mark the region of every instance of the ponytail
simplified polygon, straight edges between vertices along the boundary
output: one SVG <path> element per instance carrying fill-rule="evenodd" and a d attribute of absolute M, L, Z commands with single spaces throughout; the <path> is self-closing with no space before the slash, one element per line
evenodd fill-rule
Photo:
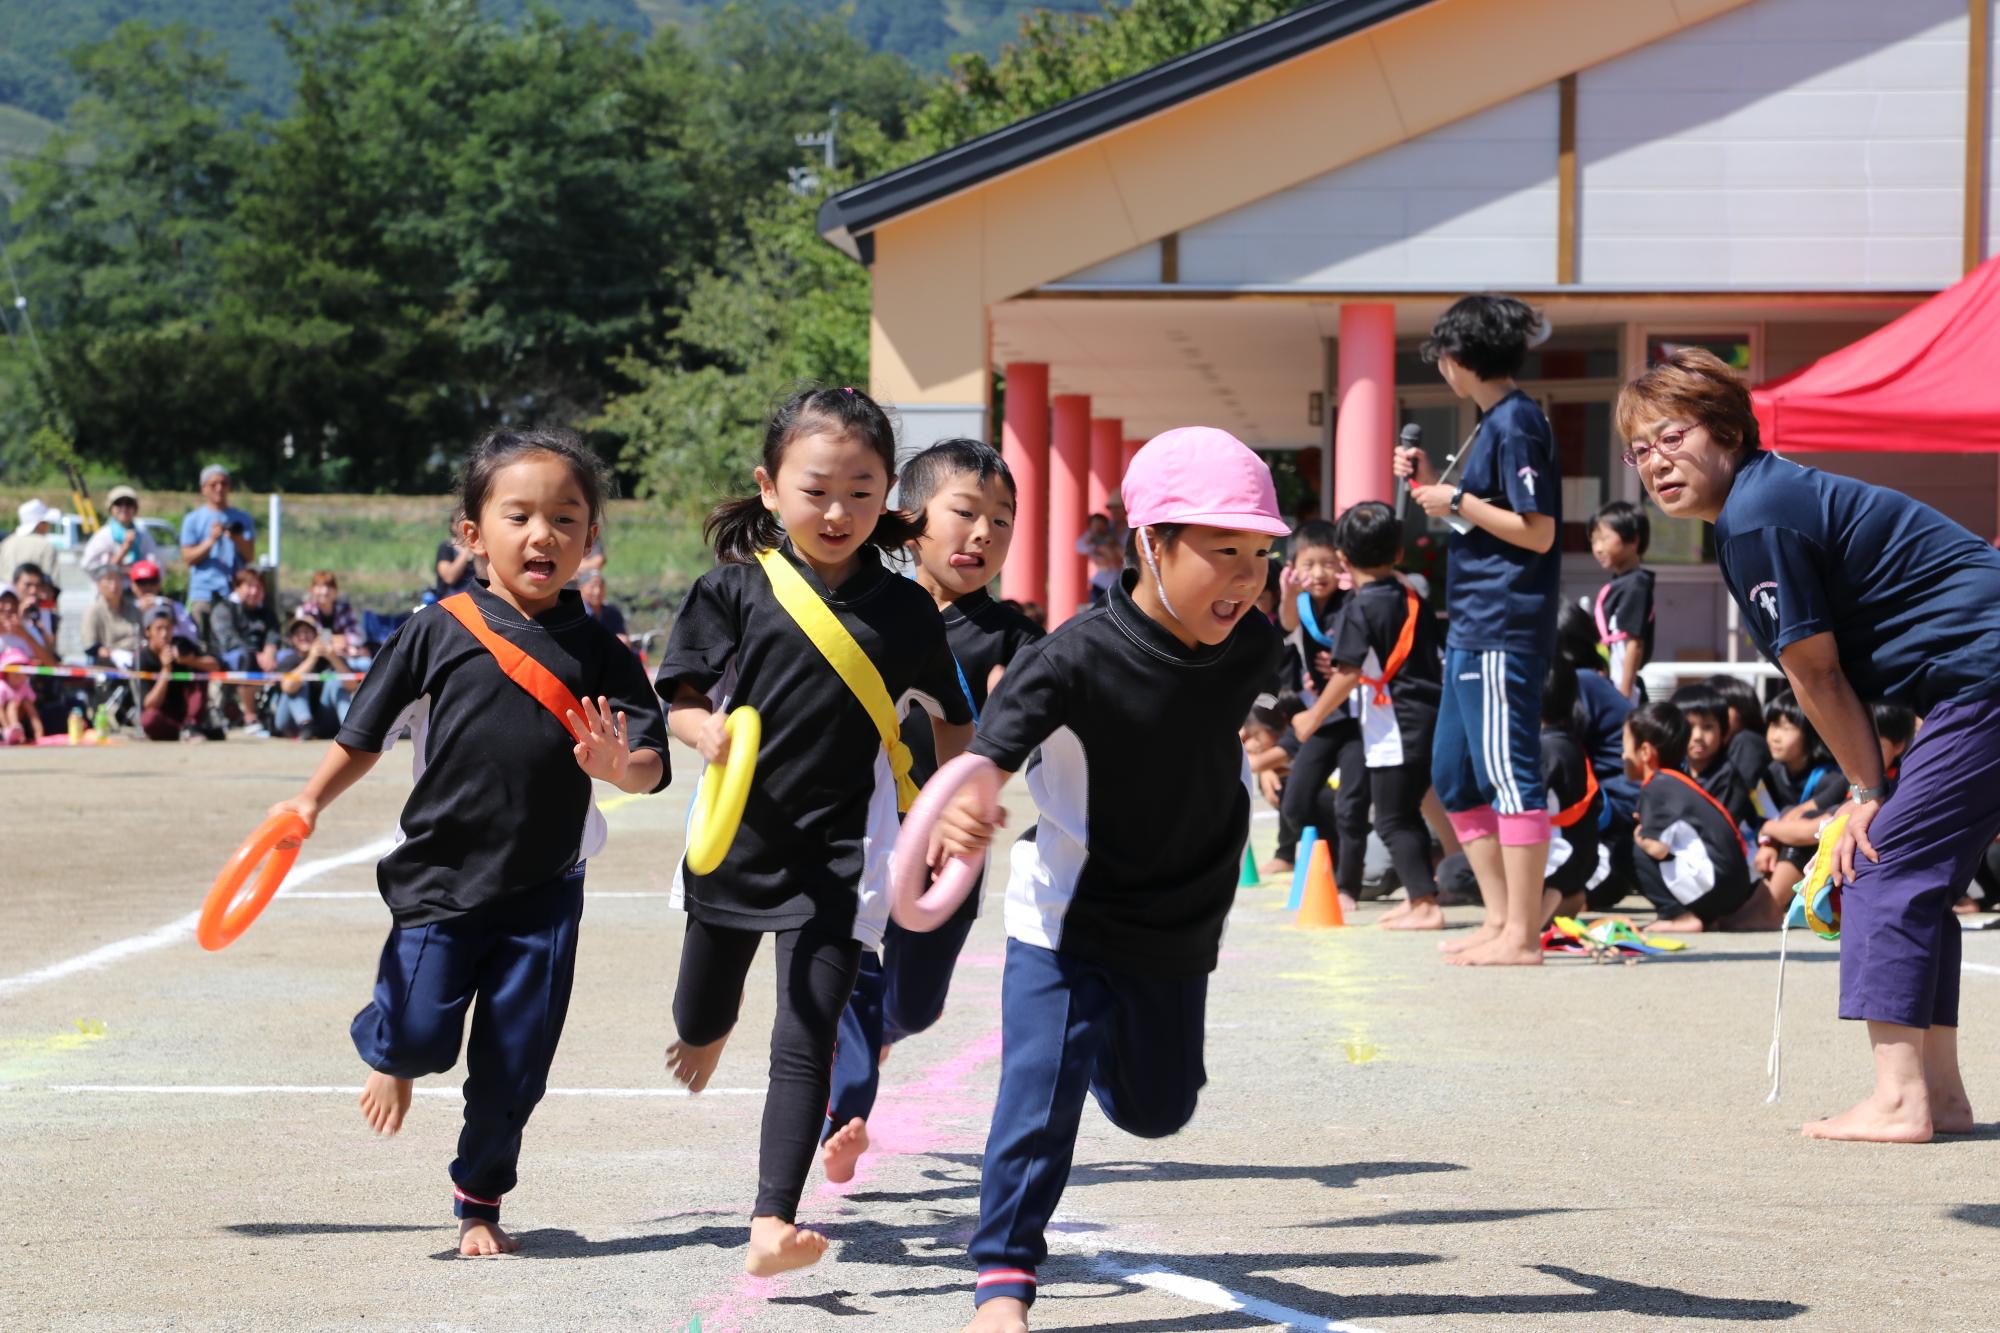
<path fill-rule="evenodd" d="M 812 386 L 798 389 L 775 404 L 765 432 L 761 461 L 766 477 L 776 480 L 784 453 L 792 438 L 817 430 L 859 440 L 868 445 L 883 463 L 886 489 L 896 481 L 896 430 L 885 411 L 867 394 L 851 387 L 833 388 Z M 722 501 L 704 521 L 704 538 L 724 563 L 751 563 L 759 551 L 777 547 L 786 535 L 777 515 L 765 506 L 760 494 Z M 864 542 L 892 555 L 923 534 L 923 517 L 886 506 Z"/>

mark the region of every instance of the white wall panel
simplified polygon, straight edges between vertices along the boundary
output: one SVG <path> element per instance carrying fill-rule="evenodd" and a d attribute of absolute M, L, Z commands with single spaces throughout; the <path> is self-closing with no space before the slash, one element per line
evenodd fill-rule
<path fill-rule="evenodd" d="M 1941 287 L 1959 276 L 1967 19 L 1964 0 L 1762 0 L 1579 74 L 1580 280 L 1590 284 L 1745 288 L 1816 285 L 1857 288 Z"/>

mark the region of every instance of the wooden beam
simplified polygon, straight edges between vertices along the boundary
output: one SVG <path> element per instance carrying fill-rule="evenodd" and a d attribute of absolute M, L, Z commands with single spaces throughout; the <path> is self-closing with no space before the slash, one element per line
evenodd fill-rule
<path fill-rule="evenodd" d="M 1993 0 L 1968 0 L 1969 25 L 1965 147 L 1963 236 L 1963 270 L 1968 273 L 1983 261 L 1985 244 L 1988 143 L 1988 108 L 1990 93 L 1991 44 L 1991 13 Z"/>
<path fill-rule="evenodd" d="M 1160 282 L 1164 284 L 1173 284 L 1179 282 L 1179 265 L 1178 232 L 1169 232 L 1159 239 L 1160 267 Z"/>
<path fill-rule="evenodd" d="M 1560 286 L 1577 283 L 1578 207 L 1578 173 L 1576 153 L 1577 119 L 1577 82 L 1575 73 L 1562 76 L 1558 83 L 1559 107 L 1557 183 L 1558 192 L 1556 280 Z"/>
<path fill-rule="evenodd" d="M 1508 293 L 1532 304 L 1611 302 L 1638 305 L 1682 304 L 1697 305 L 1777 303 L 1792 307 L 1854 306 L 1868 309 L 1915 305 L 1937 295 L 1937 289 L 1836 291 L 1830 290 L 1791 291 L 1764 289 L 1738 291 L 1551 288 L 1509 287 Z M 1347 302 L 1383 302 L 1448 304 L 1463 292 L 1459 289 L 1403 290 L 1287 290 L 1282 288 L 1238 289 L 1196 286 L 1069 287 L 1039 288 L 1023 292 L 1006 303 L 1033 301 L 1128 302 L 1188 301 L 1298 304 L 1334 307 Z"/>

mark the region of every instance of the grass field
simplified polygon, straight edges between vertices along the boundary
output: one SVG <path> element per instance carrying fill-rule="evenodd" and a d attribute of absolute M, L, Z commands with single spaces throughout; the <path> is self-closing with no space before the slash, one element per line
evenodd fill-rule
<path fill-rule="evenodd" d="M 434 578 L 433 559 L 438 542 L 445 538 L 449 503 L 434 496 L 300 495 L 283 497 L 279 581 L 286 606 L 302 595 L 311 571 L 329 568 L 340 575 L 343 591 L 358 607 L 385 613 L 408 609 Z M 711 563 L 697 520 L 669 516 L 646 501 L 616 499 L 610 503 L 605 536 L 612 601 L 625 610 L 635 633 L 663 627 L 687 586 Z M 142 491 L 142 517 L 158 517 L 175 524 L 201 501 L 194 493 Z M 10 517 L 19 503 L 32 493 L 68 512 L 74 507 L 67 491 L 45 486 L 36 490 L 0 486 L 0 514 Z M 260 551 L 269 551 L 268 495 L 238 494 L 235 503 L 258 518 Z M 94 494 L 101 508 L 103 488 Z"/>

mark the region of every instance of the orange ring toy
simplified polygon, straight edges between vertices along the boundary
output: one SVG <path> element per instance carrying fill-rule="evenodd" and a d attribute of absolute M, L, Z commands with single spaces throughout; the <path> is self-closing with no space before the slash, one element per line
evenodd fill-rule
<path fill-rule="evenodd" d="M 196 941 L 207 951 L 217 951 L 234 942 L 257 918 L 273 898 L 298 857 L 300 846 L 308 834 L 303 817 L 287 810 L 268 817 L 233 854 L 217 876 L 205 900 L 196 929 Z M 243 892 L 245 882 L 260 862 L 263 868 L 248 893 Z M 289 839 L 293 845 L 280 849 L 279 844 Z"/>

